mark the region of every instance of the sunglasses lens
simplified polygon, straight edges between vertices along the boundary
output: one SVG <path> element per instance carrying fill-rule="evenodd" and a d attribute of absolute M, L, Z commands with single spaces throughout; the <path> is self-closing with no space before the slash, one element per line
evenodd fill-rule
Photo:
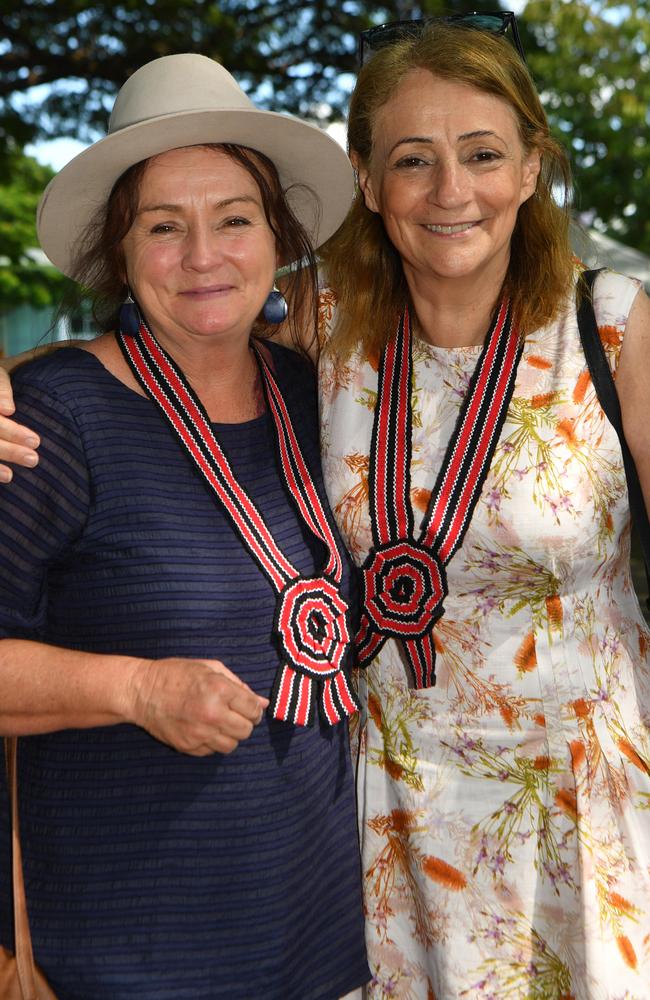
<path fill-rule="evenodd" d="M 360 37 L 360 60 L 362 64 L 375 52 L 400 40 L 411 37 L 419 37 L 428 24 L 437 21 L 445 21 L 470 27 L 496 34 L 504 34 L 510 25 L 513 26 L 515 46 L 525 62 L 525 57 L 514 26 L 514 16 L 508 12 L 490 14 L 475 12 L 471 13 L 393 22 L 363 31 Z"/>
<path fill-rule="evenodd" d="M 507 29 L 508 23 L 507 17 L 502 17 L 498 15 L 482 14 L 472 14 L 470 15 L 461 15 L 457 18 L 453 18 L 457 23 L 460 22 L 468 26 L 498 34 L 504 33 Z"/>
<path fill-rule="evenodd" d="M 404 38 L 417 37 L 421 34 L 421 21 L 402 21 L 395 22 L 369 29 L 361 33 L 361 40 L 362 52 L 366 58 L 371 54 Z"/>

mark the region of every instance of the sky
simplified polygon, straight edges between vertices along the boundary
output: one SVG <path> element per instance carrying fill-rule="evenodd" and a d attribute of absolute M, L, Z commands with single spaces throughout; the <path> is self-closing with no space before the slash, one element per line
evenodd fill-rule
<path fill-rule="evenodd" d="M 61 138 L 48 142 L 28 145 L 25 150 L 28 155 L 33 156 L 42 163 L 49 166 L 58 171 L 75 156 L 88 146 L 74 139 Z M 346 142 L 346 131 L 344 123 L 334 123 L 328 127 L 327 131 L 345 148 Z"/>
<path fill-rule="evenodd" d="M 34 157 L 44 165 L 48 165 L 58 171 L 75 156 L 84 149 L 86 145 L 73 139 L 61 138 L 45 143 L 31 144 L 25 147 L 25 152 L 29 155 Z"/>

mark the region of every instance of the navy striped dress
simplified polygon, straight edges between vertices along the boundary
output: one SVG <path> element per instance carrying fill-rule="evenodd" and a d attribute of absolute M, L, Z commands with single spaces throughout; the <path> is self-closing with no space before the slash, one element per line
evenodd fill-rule
<path fill-rule="evenodd" d="M 265 719 L 232 755 L 200 758 L 180 754 L 132 725 L 57 732 L 19 740 L 19 793 L 28 903 L 36 958 L 61 1000 L 240 1000 L 334 1000 L 367 980 L 351 766 L 345 725 L 298 727 Z M 36 470 L 16 470 L 13 482 L 0 490 L 0 636 L 29 638 L 80 650 L 157 658 L 175 656 L 220 659 L 257 692 L 268 696 L 279 660 L 270 634 L 276 595 L 151 402 L 122 385 L 89 353 L 70 348 L 24 367 L 15 380 L 18 419 L 41 434 L 41 462 Z M 324 550 L 303 527 L 280 481 L 271 417 L 267 414 L 250 422 L 215 427 L 236 474 L 258 506 L 284 552 L 304 575 L 321 569 Z M 272 344 L 276 372 L 307 459 L 320 487 L 315 388 L 312 374 L 298 356 Z M 0 789 L 0 941 L 11 944 L 7 787 Z"/>

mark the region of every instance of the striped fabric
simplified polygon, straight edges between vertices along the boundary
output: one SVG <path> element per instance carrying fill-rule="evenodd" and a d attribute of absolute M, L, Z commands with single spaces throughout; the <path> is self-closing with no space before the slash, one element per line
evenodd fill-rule
<path fill-rule="evenodd" d="M 60 733 L 20 741 L 19 780 L 28 897 L 36 956 L 61 1000 L 198 1000 L 221 997 L 290 1000 L 334 1000 L 367 979 L 359 891 L 359 870 L 346 725 L 304 728 L 265 720 L 233 755 L 195 758 L 177 753 L 131 725 Z M 220 658 L 258 692 L 268 696 L 279 661 L 271 636 L 275 592 L 201 482 L 152 403 L 120 384 L 89 354 L 71 348 L 25 368 L 17 380 L 18 417 L 42 435 L 41 462 L 36 471 L 18 471 L 11 485 L 0 492 L 0 633 L 83 649 L 158 657 L 173 655 Z M 303 574 L 312 573 L 324 557 L 320 544 L 306 535 L 279 481 L 270 419 L 266 416 L 247 423 L 217 427 L 229 460 L 290 559 Z M 274 346 L 275 368 L 311 469 L 318 467 L 313 378 L 298 358 Z M 1 941 L 11 941 L 7 903 L 8 855 L 6 810 L 2 789 L 0 851 Z"/>

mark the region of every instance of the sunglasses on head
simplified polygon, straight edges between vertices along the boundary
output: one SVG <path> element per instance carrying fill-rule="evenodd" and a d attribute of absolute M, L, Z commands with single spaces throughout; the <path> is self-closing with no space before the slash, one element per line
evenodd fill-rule
<path fill-rule="evenodd" d="M 364 30 L 359 37 L 359 64 L 363 65 L 374 53 L 403 39 L 420 37 L 428 25 L 439 22 L 449 23 L 484 31 L 503 36 L 509 31 L 514 46 L 525 64 L 526 60 L 514 13 L 507 11 L 500 12 L 470 12 L 462 14 L 453 14 L 417 19 L 393 21 Z"/>

